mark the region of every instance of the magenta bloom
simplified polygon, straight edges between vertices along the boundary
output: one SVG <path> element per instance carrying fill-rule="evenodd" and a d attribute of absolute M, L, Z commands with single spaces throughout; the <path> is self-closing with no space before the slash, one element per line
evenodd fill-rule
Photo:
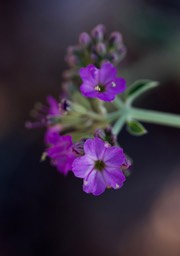
<path fill-rule="evenodd" d="M 125 156 L 122 149 L 116 146 L 110 146 L 99 138 L 95 137 L 94 139 L 87 139 L 84 145 L 84 149 L 85 155 L 75 159 L 72 165 L 72 170 L 75 176 L 84 179 L 83 190 L 87 193 L 91 193 L 95 195 L 99 195 L 104 192 L 107 187 L 111 187 L 115 189 L 122 187 L 124 180 L 125 182 L 125 177 L 122 171 L 121 172 L 121 167 L 125 161 Z"/>
<path fill-rule="evenodd" d="M 47 154 L 51 159 L 52 165 L 56 166 L 57 170 L 65 175 L 72 169 L 72 162 L 73 162 L 75 158 L 75 154 L 73 153 L 72 146 L 72 140 L 71 136 L 61 136 L 56 132 L 49 134 L 48 141 L 51 146 L 46 150 Z"/>
<path fill-rule="evenodd" d="M 48 96 L 47 99 L 47 101 L 49 105 L 48 114 L 51 116 L 59 116 L 60 114 L 60 108 L 59 103 L 54 97 L 50 96 Z"/>
<path fill-rule="evenodd" d="M 92 98 L 98 98 L 104 101 L 113 101 L 116 95 L 122 93 L 126 88 L 125 83 L 126 85 L 125 79 L 116 77 L 117 73 L 117 70 L 111 63 L 107 62 L 103 64 L 102 65 L 100 69 L 99 69 L 95 67 L 95 66 L 91 64 L 89 65 L 85 68 L 81 68 L 80 71 L 80 76 L 83 82 L 80 88 L 81 91 L 84 96 Z"/>
<path fill-rule="evenodd" d="M 35 118 L 35 122 L 29 122 L 29 121 L 25 123 L 26 128 L 30 129 L 35 128 L 39 128 L 48 126 L 48 118 L 51 117 L 51 118 L 54 117 L 61 115 L 60 107 L 58 102 L 54 97 L 50 96 L 47 97 L 48 106 L 47 106 L 40 104 L 36 104 L 35 108 L 33 110 L 33 117 Z"/>

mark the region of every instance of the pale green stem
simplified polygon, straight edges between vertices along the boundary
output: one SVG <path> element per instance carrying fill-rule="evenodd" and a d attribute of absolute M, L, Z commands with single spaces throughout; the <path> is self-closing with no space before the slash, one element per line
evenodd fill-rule
<path fill-rule="evenodd" d="M 122 116 L 124 111 L 122 110 L 118 110 L 120 111 L 117 111 L 106 114 L 106 117 L 109 122 L 111 122 L 118 119 L 121 114 Z"/>
<path fill-rule="evenodd" d="M 136 119 L 140 121 L 142 121 L 157 124 L 161 125 L 165 125 L 175 127 L 180 128 L 180 115 L 173 114 L 160 112 L 156 111 L 140 109 L 132 107 L 130 107 L 128 113 L 128 117 Z"/>
<path fill-rule="evenodd" d="M 124 125 L 126 121 L 126 117 L 127 119 L 126 115 L 122 115 L 116 122 L 113 126 L 112 130 L 113 132 L 113 134 L 118 135 L 119 131 L 120 132 Z"/>
<path fill-rule="evenodd" d="M 94 112 L 88 111 L 86 115 L 95 120 L 100 121 L 101 119 L 101 121 L 105 120 L 106 115 L 103 115 L 97 114 Z"/>

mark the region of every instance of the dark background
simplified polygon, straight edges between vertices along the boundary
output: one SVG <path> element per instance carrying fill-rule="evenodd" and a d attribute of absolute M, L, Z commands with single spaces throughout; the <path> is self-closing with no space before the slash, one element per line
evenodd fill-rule
<path fill-rule="evenodd" d="M 82 181 L 74 178 L 71 173 L 66 177 L 61 176 L 48 162 L 40 163 L 40 159 L 43 148 L 43 130 L 26 130 L 23 125 L 29 117 L 29 112 L 37 101 L 45 102 L 46 95 L 59 96 L 62 80 L 62 72 L 66 67 L 64 59 L 66 47 L 77 43 L 79 33 L 83 31 L 89 31 L 99 23 L 104 23 L 109 31 L 119 30 L 123 33 L 125 43 L 128 48 L 128 53 L 126 58 L 120 66 L 121 73 L 129 84 L 136 79 L 143 78 L 152 79 L 160 81 L 161 86 L 143 97 L 136 104 L 145 108 L 154 109 L 180 114 L 180 0 L 174 0 L 110 0 L 93 0 L 89 1 L 77 0 L 59 0 L 43 1 L 37 0 L 7 1 L 0 1 L 0 256 L 7 256 L 65 255 L 106 256 L 162 256 L 180 256 L 180 177 L 180 130 L 173 128 L 146 124 L 149 133 L 141 138 L 129 136 L 125 130 L 119 135 L 119 140 L 124 149 L 134 160 L 132 174 L 127 180 L 122 189 L 117 191 L 109 190 L 99 197 L 94 197 L 82 191 Z"/>

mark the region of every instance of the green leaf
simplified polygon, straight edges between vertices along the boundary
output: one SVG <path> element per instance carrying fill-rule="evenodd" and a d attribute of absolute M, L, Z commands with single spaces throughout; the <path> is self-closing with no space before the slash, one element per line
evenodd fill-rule
<path fill-rule="evenodd" d="M 127 126 L 126 127 L 128 132 L 132 135 L 139 136 L 143 135 L 147 133 L 147 131 L 143 125 L 139 122 L 136 120 L 130 120 L 127 122 Z"/>
<path fill-rule="evenodd" d="M 137 98 L 142 94 L 149 90 L 158 86 L 159 84 L 158 82 L 150 80 L 139 80 L 137 81 L 128 87 L 125 93 L 125 97 L 126 101 L 130 104 Z"/>

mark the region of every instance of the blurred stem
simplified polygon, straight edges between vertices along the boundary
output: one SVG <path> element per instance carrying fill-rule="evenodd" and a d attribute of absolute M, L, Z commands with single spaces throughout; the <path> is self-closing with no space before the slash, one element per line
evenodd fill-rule
<path fill-rule="evenodd" d="M 142 121 L 157 124 L 161 125 L 165 125 L 175 127 L 180 128 L 180 115 L 173 114 L 160 112 L 156 111 L 140 109 L 131 107 L 129 109 L 129 113 L 128 117 L 136 119 L 140 121 Z"/>
<path fill-rule="evenodd" d="M 126 121 L 127 116 L 126 115 L 122 115 L 115 123 L 112 129 L 113 133 L 113 134 L 118 135 L 119 131 L 120 132 L 124 125 Z"/>
<path fill-rule="evenodd" d="M 121 130 L 127 119 L 135 119 L 139 121 L 169 126 L 173 127 L 180 128 L 180 115 L 150 110 L 148 110 L 137 108 L 130 106 L 129 106 L 128 102 L 124 103 L 118 98 L 117 97 L 113 105 L 115 105 L 120 108 L 120 110 L 109 114 L 107 117 L 109 116 L 109 121 L 112 121 L 117 120 L 114 125 L 113 128 L 113 133 L 117 135 Z"/>

